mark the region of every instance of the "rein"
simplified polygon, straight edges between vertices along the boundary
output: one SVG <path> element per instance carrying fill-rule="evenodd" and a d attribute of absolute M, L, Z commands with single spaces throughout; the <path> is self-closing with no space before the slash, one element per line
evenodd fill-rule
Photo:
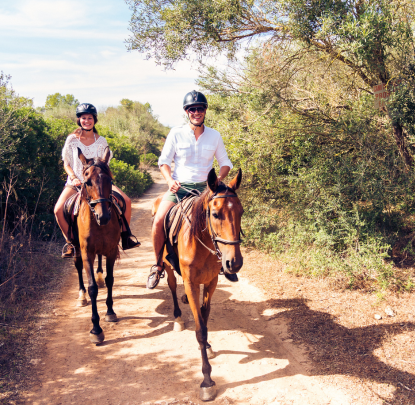
<path fill-rule="evenodd" d="M 199 237 L 196 236 L 197 239 L 211 254 L 216 255 L 219 260 L 223 259 L 222 258 L 222 254 L 217 243 L 221 243 L 231 245 L 241 244 L 242 240 L 240 239 L 232 241 L 221 238 L 217 235 L 213 228 L 210 217 L 209 201 L 218 198 L 237 197 L 237 194 L 232 191 L 232 194 L 218 195 L 219 189 L 214 194 L 209 200 L 207 205 L 206 216 L 206 220 L 207 228 L 209 225 L 211 239 L 214 246 L 215 250 L 211 249 L 202 242 Z M 183 215 L 189 226 L 191 226 L 191 222 L 184 211 L 182 203 L 177 194 L 175 193 L 176 197 L 179 202 L 181 209 Z M 191 190 L 181 187 L 186 191 L 195 196 L 199 196 L 199 194 L 195 193 Z M 231 189 L 226 186 L 225 190 L 226 192 L 231 191 Z M 240 234 L 244 235 L 244 234 L 241 228 Z"/>

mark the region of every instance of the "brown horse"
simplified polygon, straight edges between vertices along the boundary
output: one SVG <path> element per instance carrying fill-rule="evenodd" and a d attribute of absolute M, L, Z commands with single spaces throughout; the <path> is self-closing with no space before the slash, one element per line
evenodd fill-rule
<path fill-rule="evenodd" d="M 121 233 L 120 224 L 116 214 L 112 212 L 112 201 L 111 197 L 112 187 L 112 176 L 108 164 L 110 153 L 109 148 L 105 150 L 103 158 L 86 159 L 78 147 L 78 155 L 83 165 L 84 182 L 81 191 L 81 199 L 78 217 L 76 221 L 80 246 L 75 247 L 81 252 L 75 258 L 75 265 L 78 272 L 80 293 L 80 299 L 85 298 L 86 291 L 83 281 L 82 269 L 85 268 L 88 281 L 88 293 L 91 299 L 93 328 L 90 332 L 90 342 L 97 344 L 104 341 L 104 333 L 100 326 L 97 305 L 98 286 L 94 276 L 93 266 L 96 255 L 106 256 L 106 274 L 105 283 L 107 287 L 107 312 L 105 318 L 106 322 L 114 322 L 118 320 L 113 308 L 112 289 L 114 281 L 113 270 L 115 261 L 119 255 L 118 245 Z M 102 259 L 100 257 L 99 265 Z"/>
<path fill-rule="evenodd" d="M 208 336 L 207 325 L 210 309 L 210 302 L 217 285 L 219 273 L 222 267 L 225 273 L 233 274 L 238 272 L 242 266 L 243 260 L 240 249 L 241 216 L 244 212 L 240 201 L 236 194 L 241 182 L 242 174 L 240 169 L 234 179 L 226 186 L 218 181 L 215 171 L 213 168 L 209 173 L 207 181 L 207 188 L 194 202 L 189 220 L 190 224 L 186 221 L 179 232 L 176 253 L 179 259 L 181 274 L 183 278 L 186 296 L 194 317 L 196 329 L 196 337 L 202 354 L 202 371 L 204 379 L 200 387 L 200 399 L 206 401 L 214 399 L 216 395 L 216 388 L 215 383 L 211 378 L 211 366 L 207 358 L 213 358 L 213 351 L 207 341 Z M 173 297 L 175 322 L 175 330 L 180 330 L 181 316 L 181 311 L 178 304 L 176 289 L 177 284 L 173 269 L 166 258 L 167 252 L 165 248 L 163 258 L 168 276 L 168 283 Z M 203 283 L 203 302 L 201 308 L 199 301 L 200 287 Z M 154 206 L 153 213 L 158 208 Z"/>

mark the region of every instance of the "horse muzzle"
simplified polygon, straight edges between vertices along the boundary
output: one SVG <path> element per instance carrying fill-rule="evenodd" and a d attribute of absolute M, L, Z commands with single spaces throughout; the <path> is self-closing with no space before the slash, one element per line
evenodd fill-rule
<path fill-rule="evenodd" d="M 111 218 L 111 213 L 109 212 L 103 213 L 101 214 L 97 212 L 94 213 L 96 221 L 99 226 L 104 226 L 108 224 Z"/>
<path fill-rule="evenodd" d="M 230 274 L 234 274 L 238 272 L 241 268 L 243 264 L 243 259 L 242 255 L 237 256 L 239 257 L 233 257 L 229 259 L 223 255 L 222 260 L 222 265 L 224 272 Z"/>

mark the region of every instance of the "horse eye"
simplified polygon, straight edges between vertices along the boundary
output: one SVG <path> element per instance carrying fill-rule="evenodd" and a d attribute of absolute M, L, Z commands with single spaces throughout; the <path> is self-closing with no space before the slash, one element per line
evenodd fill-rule
<path fill-rule="evenodd" d="M 212 216 L 217 219 L 219 218 L 219 217 L 217 213 L 212 213 Z"/>

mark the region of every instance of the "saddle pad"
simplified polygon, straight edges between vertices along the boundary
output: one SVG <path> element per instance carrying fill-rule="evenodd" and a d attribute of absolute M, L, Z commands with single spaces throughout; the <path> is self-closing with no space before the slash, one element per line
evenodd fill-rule
<path fill-rule="evenodd" d="M 75 216 L 78 215 L 80 203 L 81 192 L 77 192 L 71 196 L 65 201 L 64 208 L 64 215 L 65 219 L 69 225 L 70 224 L 73 223 Z"/>
<path fill-rule="evenodd" d="M 172 246 L 177 242 L 177 238 L 180 230 L 183 223 L 184 219 L 183 211 L 190 220 L 191 215 L 190 214 L 196 197 L 190 194 L 181 199 L 181 203 L 182 204 L 178 203 L 169 210 L 165 217 L 164 226 L 166 239 L 168 238 Z"/>
<path fill-rule="evenodd" d="M 119 214 L 124 214 L 126 209 L 126 206 L 124 198 L 123 199 L 122 195 L 115 191 L 112 191 L 112 197 L 113 203 L 117 209 Z"/>

